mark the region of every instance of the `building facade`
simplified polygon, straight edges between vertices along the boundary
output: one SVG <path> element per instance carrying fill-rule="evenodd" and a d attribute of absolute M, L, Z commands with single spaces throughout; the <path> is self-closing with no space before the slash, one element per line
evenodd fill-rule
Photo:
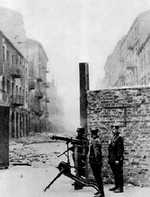
<path fill-rule="evenodd" d="M 147 11 L 147 12 L 140 14 L 135 20 L 133 24 L 127 34 L 127 35 L 122 38 L 118 43 L 113 52 L 107 59 L 105 66 L 105 76 L 102 84 L 105 84 L 104 88 L 116 87 L 129 86 L 135 86 L 140 85 L 144 86 L 150 84 L 150 29 L 149 25 L 150 21 L 150 11 Z"/>
<path fill-rule="evenodd" d="M 46 78 L 47 68 L 47 63 L 48 59 L 42 45 L 38 42 L 27 38 L 22 15 L 15 11 L 5 8 L 0 8 L 0 14 L 1 18 L 0 23 L 0 30 L 3 30 L 0 34 L 0 51 L 1 49 L 0 56 L 0 105 L 6 105 L 10 107 L 10 136 L 15 137 L 19 137 L 23 135 L 27 135 L 29 132 L 36 131 L 46 130 L 47 126 L 48 115 L 49 115 L 47 107 L 49 100 L 46 91 L 49 85 Z M 16 75 L 14 73 L 16 68 Z"/>
<path fill-rule="evenodd" d="M 29 39 L 28 38 L 24 44 L 24 53 L 29 63 L 29 99 L 30 117 L 30 123 L 31 131 L 36 132 L 46 131 L 47 130 L 47 126 L 48 116 L 49 116 L 47 104 L 49 103 L 49 99 L 47 95 L 47 89 L 49 86 L 46 76 L 48 71 L 47 70 L 47 65 L 48 59 L 43 47 L 39 42 Z"/>
<path fill-rule="evenodd" d="M 0 105 L 3 106 L 9 106 L 10 110 L 9 115 L 9 131 L 10 137 L 19 137 L 28 135 L 29 131 L 29 118 L 28 97 L 28 64 L 26 60 L 23 55 L 19 52 L 5 35 L 1 32 L 0 33 Z"/>

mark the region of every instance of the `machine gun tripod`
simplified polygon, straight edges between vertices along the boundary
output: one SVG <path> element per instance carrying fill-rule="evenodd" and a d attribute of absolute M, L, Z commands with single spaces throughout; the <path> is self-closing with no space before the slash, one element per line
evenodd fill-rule
<path fill-rule="evenodd" d="M 70 178 L 76 182 L 78 182 L 78 183 L 88 187 L 92 187 L 98 191 L 99 191 L 98 186 L 94 183 L 89 181 L 85 178 L 77 176 L 71 173 L 71 170 L 72 166 L 70 164 L 69 151 L 72 150 L 73 146 L 71 147 L 69 147 L 69 143 L 74 144 L 76 144 L 81 145 L 83 142 L 83 140 L 81 144 L 81 141 L 76 139 L 63 137 L 57 136 L 52 136 L 51 139 L 56 140 L 61 140 L 65 141 L 67 146 L 67 150 L 64 151 L 64 152 L 57 156 L 58 157 L 59 157 L 65 154 L 66 152 L 67 154 L 67 162 L 61 161 L 58 166 L 57 169 L 58 167 L 59 172 L 53 180 L 45 187 L 44 192 L 59 178 L 62 174 Z M 86 141 L 83 143 L 87 143 L 87 139 Z M 75 168 L 76 170 L 76 167 L 72 167 Z"/>
<path fill-rule="evenodd" d="M 62 174 L 75 181 L 84 185 L 84 186 L 91 187 L 98 191 L 99 191 L 99 190 L 98 186 L 94 183 L 88 181 L 84 178 L 78 177 L 72 174 L 71 171 L 71 166 L 67 163 L 63 161 L 61 162 L 60 162 L 57 168 L 58 168 L 60 172 L 59 172 L 53 180 L 45 187 L 44 192 L 46 192 L 49 187 L 50 189 L 50 187 Z"/>

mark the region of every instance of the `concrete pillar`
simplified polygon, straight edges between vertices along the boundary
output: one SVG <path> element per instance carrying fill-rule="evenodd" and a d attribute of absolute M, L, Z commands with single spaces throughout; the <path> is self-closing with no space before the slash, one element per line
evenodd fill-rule
<path fill-rule="evenodd" d="M 86 63 L 82 62 L 84 63 L 79 63 L 79 72 L 80 88 L 80 126 L 84 128 L 85 128 L 86 132 L 87 135 L 87 90 L 89 90 L 89 68 L 88 63 Z"/>

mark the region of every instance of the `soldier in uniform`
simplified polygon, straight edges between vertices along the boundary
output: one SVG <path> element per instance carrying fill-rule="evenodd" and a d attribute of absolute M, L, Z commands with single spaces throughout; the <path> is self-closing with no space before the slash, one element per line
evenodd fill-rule
<path fill-rule="evenodd" d="M 95 197 L 104 197 L 104 192 L 102 178 L 101 172 L 102 164 L 102 159 L 101 144 L 98 134 L 98 129 L 93 129 L 95 130 L 91 130 L 91 135 L 92 139 L 91 141 L 90 148 L 89 161 L 91 168 L 93 172 L 94 177 L 99 189 L 99 192 L 95 193 Z"/>
<path fill-rule="evenodd" d="M 112 130 L 113 136 L 109 144 L 108 151 L 108 161 L 109 163 L 114 176 L 115 185 L 114 187 L 109 189 L 110 191 L 114 191 L 115 193 L 119 193 L 123 192 L 123 160 L 124 146 L 123 139 L 120 135 L 119 130 L 119 125 L 113 125 L 115 126 L 111 126 Z"/>
<path fill-rule="evenodd" d="M 74 144 L 73 147 L 73 158 L 76 171 L 76 176 L 81 177 L 85 177 L 86 162 L 88 151 L 88 144 L 86 143 L 87 141 L 85 137 L 85 129 L 83 128 L 77 128 L 77 134 L 76 139 L 80 140 L 82 142 L 79 144 Z M 74 189 L 76 190 L 84 188 L 82 187 L 84 186 L 80 183 L 75 182 L 74 185 Z"/>

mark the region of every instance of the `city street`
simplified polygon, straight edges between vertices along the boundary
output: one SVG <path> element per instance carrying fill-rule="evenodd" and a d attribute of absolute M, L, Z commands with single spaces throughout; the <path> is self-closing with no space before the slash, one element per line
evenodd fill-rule
<path fill-rule="evenodd" d="M 90 197 L 94 195 L 95 190 L 91 188 L 85 188 L 81 190 L 75 191 L 74 190 L 72 185 L 73 181 L 62 175 L 45 193 L 43 190 L 56 175 L 58 171 L 55 167 L 63 158 L 57 158 L 56 155 L 65 150 L 65 144 L 52 142 L 47 143 L 48 138 L 39 135 L 39 136 L 26 139 L 26 138 L 20 140 L 16 142 L 12 141 L 10 143 L 10 165 L 9 169 L 3 170 L 0 171 L 0 192 L 3 197 L 50 197 L 48 196 L 55 197 L 71 197 L 69 196 L 76 197 Z M 134 187 L 130 185 L 126 186 L 124 194 L 115 194 L 112 192 L 108 191 L 108 188 L 112 186 L 108 185 L 105 185 L 105 191 L 106 197 L 142 197 L 148 197 L 150 192 L 150 188 L 144 188 Z"/>

